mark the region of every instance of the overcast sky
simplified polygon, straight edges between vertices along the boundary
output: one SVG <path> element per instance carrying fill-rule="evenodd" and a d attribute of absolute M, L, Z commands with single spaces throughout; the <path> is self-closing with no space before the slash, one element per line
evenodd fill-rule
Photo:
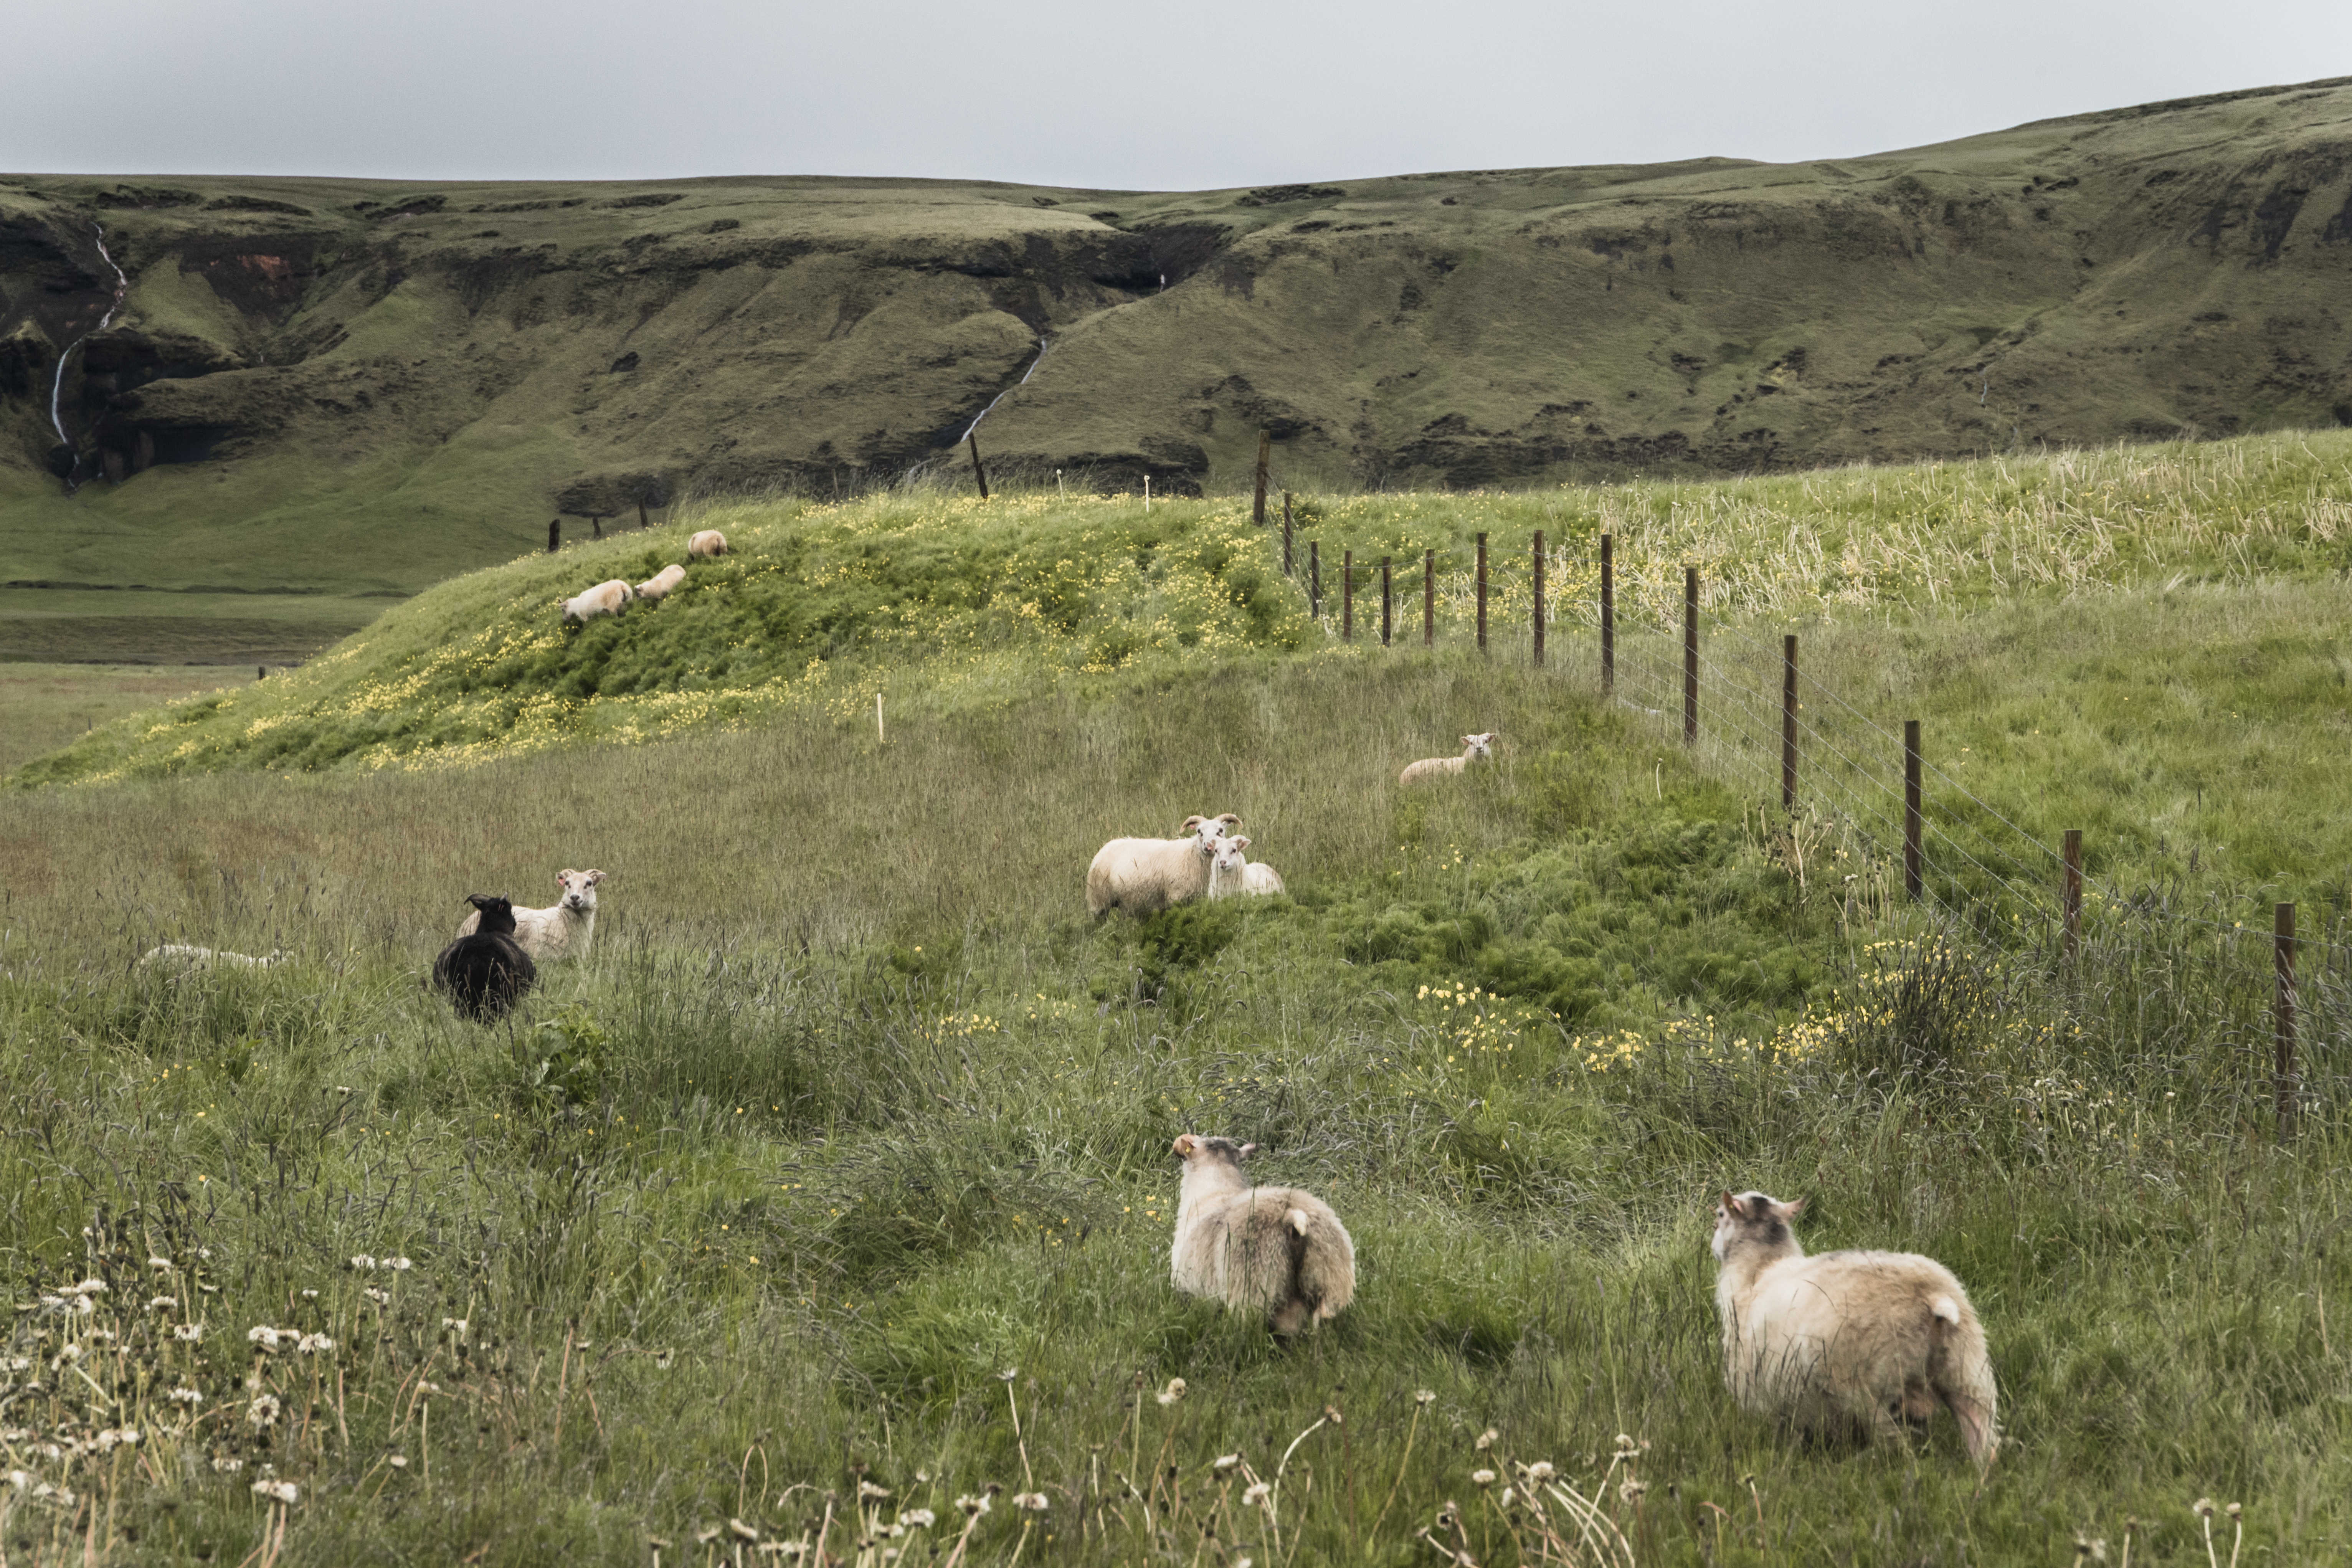
<path fill-rule="evenodd" d="M 297 174 L 404 178 L 648 178 L 750 173 L 969 177 L 1111 188 L 1190 189 L 1453 169 L 1666 160 L 1710 153 L 1786 162 L 1914 146 L 2053 115 L 2352 72 L 2352 5 L 2344 0 L 1992 1 L 1965 6 L 1865 0 L 1727 0 L 1307 4 L 887 0 L 818 5 L 751 0 L 415 0 L 364 7 L 319 0 L 114 0 L 109 5 L 16 5 L 2 31 L 10 64 L 0 100 L 0 167 L 13 172 Z"/>

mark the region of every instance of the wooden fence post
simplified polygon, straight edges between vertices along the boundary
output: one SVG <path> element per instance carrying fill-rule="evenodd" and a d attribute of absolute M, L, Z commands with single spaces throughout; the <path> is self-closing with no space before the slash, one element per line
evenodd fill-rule
<path fill-rule="evenodd" d="M 561 542 L 561 516 L 551 520 L 548 527 L 548 537 L 547 551 L 553 553 L 559 550 Z"/>
<path fill-rule="evenodd" d="M 1475 590 L 1476 644 L 1482 655 L 1487 651 L 1487 534 L 1482 531 L 1476 534 Z"/>
<path fill-rule="evenodd" d="M 2062 889 L 2063 939 L 2064 958 L 2071 966 L 2078 955 L 2083 897 L 2082 862 L 2082 833 L 2078 828 L 2064 831 L 2063 841 L 2063 879 Z"/>
<path fill-rule="evenodd" d="M 1253 510 L 1253 525 L 1263 528 L 1265 524 L 1265 504 L 1269 473 L 1270 446 L 1270 431 L 1261 428 L 1255 475 L 1255 489 Z"/>
<path fill-rule="evenodd" d="M 1309 579 L 1310 616 L 1320 624 L 1319 541 L 1309 541 Z"/>
<path fill-rule="evenodd" d="M 1342 588 L 1342 641 L 1352 641 L 1352 591 L 1353 587 L 1352 550 L 1343 552 Z"/>
<path fill-rule="evenodd" d="M 2296 1060 L 2297 1006 L 2295 973 L 2295 904 L 2283 901 L 2274 907 L 2274 948 L 2275 994 L 2274 1008 L 2275 1056 L 2273 1092 L 2280 1136 L 2290 1136 L 2295 1128 L 2299 1098 Z"/>
<path fill-rule="evenodd" d="M 1424 551 L 1423 637 L 1424 647 L 1433 647 L 1434 578 L 1434 548 Z"/>
<path fill-rule="evenodd" d="M 1291 492 L 1286 490 L 1283 494 L 1283 570 L 1286 577 L 1293 575 L 1293 525 Z"/>
<path fill-rule="evenodd" d="M 1905 882 L 1906 898 L 1917 902 L 1923 895 L 1920 721 L 1915 718 L 1905 721 L 1905 764 L 1906 786 L 1905 827 Z"/>
<path fill-rule="evenodd" d="M 1782 793 L 1784 812 L 1794 813 L 1798 760 L 1798 637 L 1794 633 L 1784 637 L 1784 658 L 1782 707 Z"/>
<path fill-rule="evenodd" d="M 645 531 L 649 526 L 646 504 L 641 497 L 636 503 L 639 517 L 640 530 Z"/>
<path fill-rule="evenodd" d="M 1686 565 L 1685 590 L 1684 660 L 1684 739 L 1686 746 L 1694 746 L 1697 737 L 1698 660 L 1698 632 L 1697 628 L 1699 585 L 1697 567 Z"/>
<path fill-rule="evenodd" d="M 1601 560 L 1601 689 L 1605 700 L 1613 694 L 1614 667 L 1613 607 L 1613 536 L 1604 531 L 1600 538 Z"/>
<path fill-rule="evenodd" d="M 1544 662 L 1545 638 L 1544 612 L 1544 533 L 1538 529 L 1534 535 L 1532 552 L 1533 572 L 1532 660 L 1534 667 L 1540 668 Z"/>
<path fill-rule="evenodd" d="M 981 499 L 986 501 L 989 498 L 989 491 L 981 456 L 976 445 L 976 431 L 968 433 L 967 440 Z"/>
<path fill-rule="evenodd" d="M 1381 638 L 1383 647 L 1390 646 L 1391 638 L 1392 596 L 1391 557 L 1383 555 L 1381 567 Z"/>

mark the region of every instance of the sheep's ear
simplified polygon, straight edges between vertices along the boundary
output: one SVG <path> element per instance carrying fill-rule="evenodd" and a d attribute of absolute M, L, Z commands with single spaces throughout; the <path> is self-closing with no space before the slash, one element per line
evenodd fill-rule
<path fill-rule="evenodd" d="M 1185 818 L 1180 828 L 1180 836 L 1186 836 L 1193 834 L 1209 819 L 1196 814 Z"/>
<path fill-rule="evenodd" d="M 1230 841 L 1237 847 L 1246 847 L 1252 843 L 1251 839 L 1244 836 L 1235 836 Z"/>
<path fill-rule="evenodd" d="M 1229 812 L 1219 816 L 1215 820 L 1229 827 L 1237 825 L 1241 820 L 1236 814 Z"/>
<path fill-rule="evenodd" d="M 1190 1158 L 1197 1150 L 1199 1146 L 1198 1141 L 1194 1135 L 1187 1133 L 1178 1136 L 1172 1146 L 1172 1152 L 1181 1158 Z"/>
<path fill-rule="evenodd" d="M 589 884 L 593 886 L 601 883 L 607 874 L 600 869 L 591 869 L 583 874 Z"/>
<path fill-rule="evenodd" d="M 1258 1149 L 1258 1145 L 1253 1142 L 1241 1146 L 1236 1154 L 1237 1161 L 1246 1159 Z"/>
<path fill-rule="evenodd" d="M 1734 1218 L 1742 1218 L 1746 1217 L 1741 1200 L 1738 1196 L 1725 1189 L 1721 1195 L 1721 1204 L 1725 1210 Z"/>
<path fill-rule="evenodd" d="M 1778 1205 L 1777 1214 L 1783 1221 L 1796 1218 L 1804 1208 L 1806 1201 L 1803 1197 Z"/>

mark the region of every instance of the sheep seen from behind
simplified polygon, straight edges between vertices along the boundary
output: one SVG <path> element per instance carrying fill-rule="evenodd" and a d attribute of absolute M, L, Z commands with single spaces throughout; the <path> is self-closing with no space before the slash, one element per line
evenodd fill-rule
<path fill-rule="evenodd" d="M 1729 1390 L 1742 1409 L 1813 1432 L 1901 1439 L 1907 1424 L 1926 1424 L 1939 1404 L 1953 1413 L 1970 1457 L 1981 1469 L 1990 1465 L 1999 1446 L 1997 1392 L 1983 1330 L 1959 1281 L 1944 1266 L 1921 1255 L 1856 1250 L 1807 1257 L 1790 1226 L 1803 1201 L 1782 1204 L 1759 1192 L 1721 1194 L 1712 1246 L 1719 1266 L 1717 1294 Z"/>
<path fill-rule="evenodd" d="M 453 1005 L 463 1017 L 490 1023 L 504 1016 L 536 983 L 536 964 L 513 939 L 517 925 L 509 900 L 502 897 L 476 894 L 467 900 L 476 908 L 478 929 L 453 941 L 440 952 L 433 970 L 433 984 L 450 997 Z"/>
<path fill-rule="evenodd" d="M 688 552 L 690 559 L 717 557 L 728 553 L 730 548 L 724 533 L 717 530 L 704 530 L 694 532 L 689 539 Z"/>
<path fill-rule="evenodd" d="M 1287 1336 L 1332 1319 L 1352 1300 L 1355 1275 L 1352 1240 L 1334 1212 L 1320 1199 L 1293 1187 L 1253 1187 L 1241 1166 L 1257 1145 L 1186 1133 L 1174 1140 L 1173 1152 L 1184 1162 L 1171 1255 L 1172 1283 L 1182 1292 L 1222 1300 L 1234 1310 L 1264 1312 L 1274 1333 Z"/>

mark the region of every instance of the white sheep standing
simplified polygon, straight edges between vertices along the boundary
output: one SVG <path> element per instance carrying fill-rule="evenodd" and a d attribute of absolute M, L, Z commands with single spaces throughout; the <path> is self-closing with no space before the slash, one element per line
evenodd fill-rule
<path fill-rule="evenodd" d="M 1449 773 L 1460 773 L 1472 762 L 1491 759 L 1493 743 L 1498 732 L 1463 735 L 1464 751 L 1460 756 L 1418 760 L 1409 764 L 1400 773 L 1400 785 L 1407 785 Z"/>
<path fill-rule="evenodd" d="M 1784 1204 L 1753 1191 L 1721 1194 L 1712 1247 L 1719 1264 L 1717 1295 L 1730 1393 L 1744 1410 L 1810 1429 L 1864 1433 L 1881 1439 L 1900 1439 L 1906 1422 L 1926 1423 L 1939 1403 L 1954 1414 L 1971 1458 L 1981 1468 L 1990 1466 L 1998 1447 L 1997 1391 L 1982 1328 L 1959 1281 L 1944 1266 L 1921 1255 L 1856 1250 L 1807 1257 L 1790 1227 L 1803 1200 Z"/>
<path fill-rule="evenodd" d="M 618 615 L 635 596 L 635 590 L 623 579 L 613 579 L 600 584 L 562 603 L 562 621 L 566 623 L 576 621 L 583 623 L 600 615 Z"/>
<path fill-rule="evenodd" d="M 513 908 L 514 942 L 536 963 L 550 963 L 584 956 L 593 940 L 597 907 L 596 887 L 607 875 L 600 869 L 579 870 L 565 868 L 557 875 L 563 892 L 557 905 L 542 909 Z M 478 910 L 463 920 L 457 933 L 461 937 L 475 933 L 482 920 Z"/>
<path fill-rule="evenodd" d="M 685 579 L 686 572 L 682 565 L 672 563 L 666 566 L 653 577 L 636 585 L 635 591 L 635 597 L 649 603 L 656 603 L 665 598 Z"/>
<path fill-rule="evenodd" d="M 150 950 L 136 963 L 138 971 L 182 973 L 215 967 L 247 968 L 268 968 L 284 961 L 288 956 L 283 950 L 275 950 L 267 956 L 257 957 L 245 953 L 184 943 L 167 943 Z"/>
<path fill-rule="evenodd" d="M 1280 876 L 1268 864 L 1246 862 L 1244 853 L 1252 842 L 1245 835 L 1216 839 L 1213 848 L 1208 895 L 1212 900 L 1243 894 L 1266 895 L 1284 893 L 1286 889 Z"/>
<path fill-rule="evenodd" d="M 1288 1335 L 1333 1318 L 1352 1300 L 1355 1270 L 1352 1240 L 1328 1204 L 1295 1187 L 1254 1187 L 1240 1167 L 1257 1145 L 1187 1133 L 1176 1138 L 1172 1152 L 1184 1162 L 1171 1257 L 1173 1284 L 1183 1292 L 1222 1300 L 1233 1310 L 1264 1311 L 1275 1333 Z"/>
<path fill-rule="evenodd" d="M 688 552 L 689 558 L 714 558 L 729 552 L 729 545 L 724 534 L 719 530 L 703 530 L 693 533 L 689 539 Z"/>
<path fill-rule="evenodd" d="M 1175 839 L 1115 838 L 1101 846 L 1087 872 L 1086 888 L 1088 913 L 1099 924 L 1115 909 L 1139 916 L 1202 898 L 1208 892 L 1211 858 L 1220 837 L 1209 829 L 1217 824 L 1213 818 L 1195 831 Z"/>

